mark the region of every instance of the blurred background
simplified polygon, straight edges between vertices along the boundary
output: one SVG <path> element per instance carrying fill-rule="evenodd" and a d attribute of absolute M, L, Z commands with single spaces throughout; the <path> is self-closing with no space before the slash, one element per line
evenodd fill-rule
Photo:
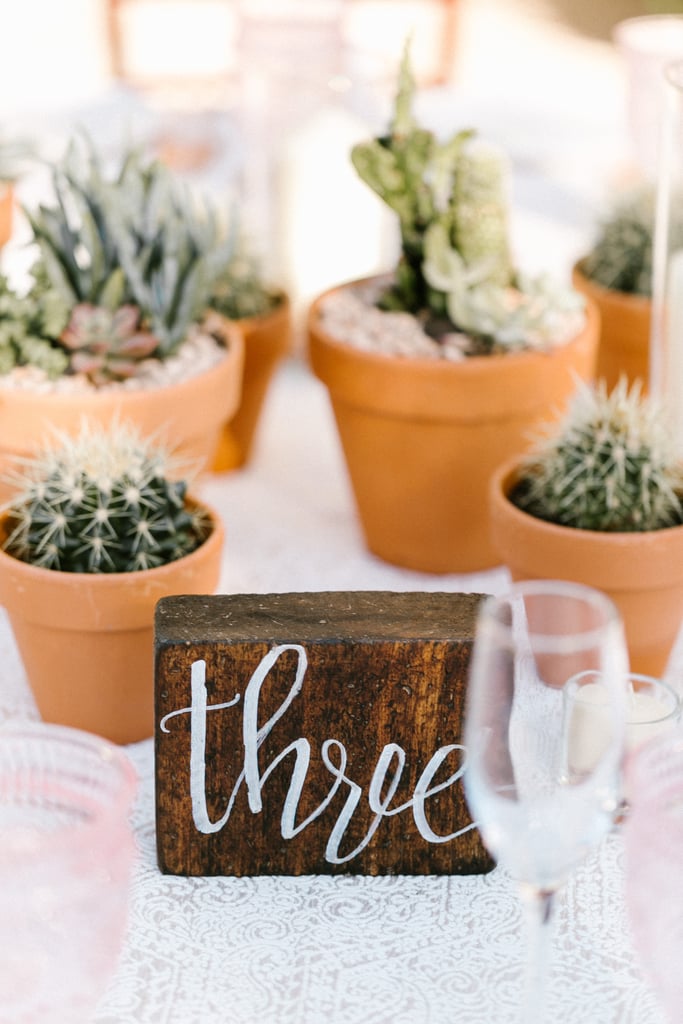
<path fill-rule="evenodd" d="M 634 175 L 652 173 L 654 156 L 634 129 L 633 62 L 616 30 L 626 19 L 671 13 L 683 17 L 683 4 L 625 0 L 263 0 L 12 0 L 3 0 L 3 48 L 0 70 L 0 143 L 27 139 L 41 159 L 21 165 L 12 237 L 1 255 L 5 272 L 20 275 L 27 263 L 20 206 L 38 201 L 47 189 L 49 161 L 60 155 L 71 132 L 83 127 L 113 161 L 123 145 L 138 143 L 170 164 L 195 188 L 212 192 L 238 219 L 271 280 L 289 290 L 299 310 L 323 287 L 391 265 L 396 244 L 392 224 L 374 195 L 356 179 L 348 158 L 352 143 L 386 126 L 402 49 L 408 36 L 419 85 L 419 115 L 428 125 L 445 134 L 469 125 L 508 150 L 512 163 L 519 257 L 532 271 L 548 268 L 564 275 L 583 248 L 605 194 Z M 668 29 L 663 43 L 683 55 L 683 42 Z M 656 114 L 651 104 L 644 117 L 652 121 Z"/>

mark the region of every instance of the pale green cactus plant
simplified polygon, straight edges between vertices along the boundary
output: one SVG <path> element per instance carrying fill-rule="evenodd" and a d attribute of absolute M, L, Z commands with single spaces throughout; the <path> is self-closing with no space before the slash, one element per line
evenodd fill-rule
<path fill-rule="evenodd" d="M 514 504 L 538 518 L 566 526 L 593 531 L 626 532 L 655 530 L 683 523 L 683 470 L 661 407 L 654 399 L 642 395 L 640 380 L 630 386 L 623 377 L 610 393 L 601 379 L 596 386 L 580 383 L 563 420 L 549 429 L 523 461 L 519 481 L 510 496 Z"/>
<path fill-rule="evenodd" d="M 54 204 L 25 211 L 50 281 L 71 309 L 82 302 L 112 311 L 123 305 L 136 306 L 143 326 L 158 339 L 154 355 L 162 359 L 172 354 L 187 336 L 190 326 L 203 317 L 213 282 L 233 253 L 234 239 L 206 200 L 201 206 L 159 161 L 148 162 L 134 148 L 125 153 L 117 173 L 106 176 L 101 158 L 88 138 L 73 139 L 53 172 Z"/>
<path fill-rule="evenodd" d="M 427 309 L 440 317 L 446 312 L 441 297 L 432 291 L 423 273 L 425 238 L 430 229 L 437 224 L 467 262 L 487 262 L 492 278 L 505 285 L 513 279 L 507 236 L 507 206 L 502 164 L 488 151 L 483 159 L 481 152 L 469 145 L 474 132 L 464 129 L 442 144 L 431 131 L 419 126 L 413 112 L 415 85 L 407 46 L 401 64 L 393 117 L 387 135 L 354 145 L 351 160 L 358 174 L 398 216 L 402 250 L 394 281 L 379 303 L 384 308 L 419 313 Z"/>
<path fill-rule="evenodd" d="M 472 341 L 467 355 L 547 345 L 559 313 L 580 308 L 583 302 L 574 292 L 551 287 L 543 280 L 529 282 L 519 277 L 513 264 L 509 235 L 509 168 L 507 159 L 499 149 L 474 137 L 473 130 L 463 130 L 441 143 L 432 132 L 419 126 L 413 113 L 415 87 L 407 46 L 401 64 L 393 117 L 387 135 L 354 146 L 350 157 L 358 174 L 399 217 L 402 252 L 391 283 L 382 293 L 377 304 L 380 309 L 406 311 L 418 317 L 427 333 L 438 340 L 453 332 L 466 334 Z"/>
<path fill-rule="evenodd" d="M 469 338 L 467 354 L 472 355 L 530 349 L 542 349 L 550 347 L 566 334 L 566 323 L 581 315 L 584 303 L 579 294 L 570 289 L 560 287 L 547 276 L 533 278 L 518 274 L 515 288 L 505 288 L 489 278 L 485 262 L 468 266 L 460 254 L 451 247 L 441 225 L 433 225 L 425 241 L 425 277 L 431 286 L 443 293 L 446 312 L 450 323 Z"/>
<path fill-rule="evenodd" d="M 117 573 L 146 570 L 172 562 L 192 552 L 207 538 L 210 526 L 201 510 L 187 503 L 187 481 L 171 477 L 169 458 L 161 447 L 143 436 L 131 425 L 119 422 L 106 426 L 84 423 L 75 437 L 55 432 L 55 438 L 34 455 L 23 459 L 15 472 L 7 476 L 16 492 L 5 508 L 8 513 L 8 528 L 3 550 L 14 557 L 40 567 L 73 573 Z"/>

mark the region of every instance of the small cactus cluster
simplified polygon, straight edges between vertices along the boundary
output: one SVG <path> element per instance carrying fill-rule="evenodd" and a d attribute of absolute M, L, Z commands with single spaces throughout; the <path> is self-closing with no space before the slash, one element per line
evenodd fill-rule
<path fill-rule="evenodd" d="M 187 481 L 170 477 L 169 457 L 160 446 L 142 437 L 134 427 L 118 422 L 106 427 L 84 422 L 78 435 L 71 437 L 57 432 L 55 445 L 49 444 L 33 456 L 22 459 L 20 467 L 8 477 L 16 492 L 7 505 L 9 527 L 3 549 L 10 555 L 37 566 L 71 573 L 119 573 L 150 569 L 177 560 L 201 545 L 210 531 L 204 515 L 187 504 Z"/>
<path fill-rule="evenodd" d="M 652 291 L 652 246 L 654 223 L 654 189 L 648 186 L 623 194 L 599 226 L 598 233 L 591 249 L 582 262 L 582 270 L 589 279 L 605 288 L 626 293 L 650 296 Z"/>
<path fill-rule="evenodd" d="M 581 262 L 581 269 L 586 277 L 605 288 L 629 294 L 652 297 L 652 276 L 653 242 L 655 215 L 655 187 L 648 183 L 628 190 L 622 193 L 599 225 L 595 239 L 590 250 Z M 683 201 L 678 204 L 680 215 L 672 220 L 672 244 L 677 248 L 683 247 Z"/>
<path fill-rule="evenodd" d="M 551 428 L 524 460 L 519 482 L 510 497 L 517 506 L 536 517 L 565 526 L 595 531 L 624 532 L 657 530 L 683 522 L 683 467 L 679 460 L 661 407 L 652 399 L 642 395 L 640 380 L 630 386 L 623 377 L 610 393 L 602 380 L 596 386 L 580 383 L 563 421 Z"/>
<path fill-rule="evenodd" d="M 538 329 L 539 318 L 551 322 L 558 291 L 548 291 L 543 283 L 533 283 L 531 301 L 523 293 L 523 286 L 513 266 L 509 236 L 509 168 L 507 158 L 495 147 L 475 138 L 472 130 L 461 130 L 448 140 L 440 143 L 434 134 L 418 125 L 412 111 L 415 89 L 407 47 L 401 65 L 393 118 L 387 134 L 352 147 L 351 160 L 358 174 L 399 217 L 402 252 L 391 283 L 378 300 L 379 309 L 408 312 L 419 317 L 426 331 L 438 340 L 455 331 L 465 333 L 475 341 L 469 354 L 481 354 L 547 342 Z M 528 327 L 534 339 L 531 343 L 518 341 Z M 567 302 L 576 306 L 577 298 L 567 290 Z"/>
<path fill-rule="evenodd" d="M 248 252 L 244 243 L 240 243 L 230 259 L 213 282 L 207 305 L 229 319 L 238 320 L 263 315 L 274 309 L 281 302 L 281 293 L 266 286 L 258 260 L 252 253 Z"/>

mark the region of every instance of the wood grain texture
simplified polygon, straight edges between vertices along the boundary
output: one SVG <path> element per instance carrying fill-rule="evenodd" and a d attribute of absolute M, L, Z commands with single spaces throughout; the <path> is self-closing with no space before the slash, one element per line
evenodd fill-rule
<path fill-rule="evenodd" d="M 157 606 L 155 629 L 156 797 L 158 862 L 162 872 L 186 875 L 231 875 L 336 873 L 395 874 L 482 873 L 493 866 L 471 821 L 460 780 L 423 799 L 427 837 L 464 833 L 442 844 L 425 837 L 416 820 L 415 789 L 432 756 L 441 748 L 461 741 L 467 673 L 480 595 L 377 592 L 308 593 L 164 598 Z M 190 782 L 191 714 L 177 712 L 190 708 L 192 664 L 205 661 L 207 705 L 237 703 L 206 712 L 201 791 L 210 823 L 225 822 L 215 831 L 204 835 L 195 823 Z M 277 645 L 299 645 L 280 652 L 262 681 L 251 745 L 246 705 L 253 708 L 254 674 Z M 298 759 L 302 788 L 294 816 L 295 834 L 283 839 L 283 814 Z M 450 751 L 428 786 L 444 782 L 462 765 L 462 750 Z M 259 809 L 250 806 L 247 782 L 241 777 L 249 749 L 255 751 L 259 784 L 251 788 Z M 290 694 L 303 658 L 307 662 L 299 693 Z M 345 826 L 337 821 L 356 798 L 357 803 Z M 375 770 L 387 745 L 384 779 Z M 256 751 L 255 728 L 263 731 Z M 374 805 L 369 801 L 375 775 Z M 392 778 L 397 788 L 388 800 Z"/>

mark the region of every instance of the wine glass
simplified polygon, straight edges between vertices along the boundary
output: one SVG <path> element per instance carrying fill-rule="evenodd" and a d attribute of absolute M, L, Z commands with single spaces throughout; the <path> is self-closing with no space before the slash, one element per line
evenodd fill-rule
<path fill-rule="evenodd" d="M 96 736 L 70 728 L 38 722 L 6 725 L 0 731 L 0 993 L 0 1024 L 72 1024 L 89 1019 L 115 965 L 126 924 L 129 880 L 134 848 L 128 817 L 136 785 L 135 769 L 120 748 Z"/>
<path fill-rule="evenodd" d="M 683 730 L 679 726 L 666 734 L 653 739 L 629 755 L 625 772 L 630 800 L 630 810 L 624 824 L 626 902 L 636 949 L 645 974 L 660 998 L 669 1020 L 680 1022 L 683 1003 L 683 973 L 680 968 L 683 957 Z"/>
<path fill-rule="evenodd" d="M 613 603 L 602 593 L 580 584 L 549 580 L 516 583 L 504 596 L 488 598 L 480 609 L 470 670 L 464 735 L 467 754 L 465 789 L 471 813 L 492 856 L 517 880 L 530 924 L 529 968 L 522 1019 L 527 1024 L 543 1020 L 547 949 L 555 894 L 571 873 L 610 830 L 619 798 L 624 729 L 625 682 L 628 662 L 621 620 Z M 606 704 L 602 728 L 591 737 L 591 750 L 577 767 L 570 758 L 574 739 L 565 711 L 564 684 L 588 668 L 601 672 Z"/>

